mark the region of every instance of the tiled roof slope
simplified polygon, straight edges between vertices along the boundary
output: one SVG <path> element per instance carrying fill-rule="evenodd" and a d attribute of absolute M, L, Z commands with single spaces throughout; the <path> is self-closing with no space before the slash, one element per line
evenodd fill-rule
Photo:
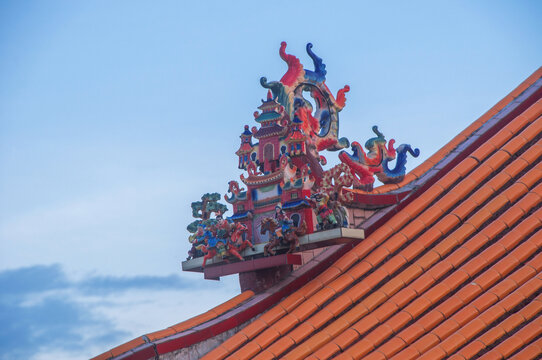
<path fill-rule="evenodd" d="M 440 359 L 448 357 L 458 359 L 536 358 L 541 356 L 542 310 L 542 119 L 540 70 L 531 77 L 529 100 L 519 100 L 520 93 L 507 101 L 509 106 L 515 101 L 524 105 L 507 117 L 495 114 L 482 125 L 492 126 L 489 130 L 478 124 L 458 147 L 462 160 L 452 169 L 438 174 L 438 178 L 361 242 L 313 280 L 280 302 L 204 357 L 204 359 L 330 359 Z M 477 135 L 485 141 L 475 143 Z M 431 172 L 429 167 L 421 178 Z"/>

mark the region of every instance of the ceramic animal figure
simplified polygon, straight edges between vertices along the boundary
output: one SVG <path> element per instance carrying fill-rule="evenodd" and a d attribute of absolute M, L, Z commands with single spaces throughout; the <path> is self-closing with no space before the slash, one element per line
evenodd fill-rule
<path fill-rule="evenodd" d="M 370 139 L 364 144 L 368 152 L 366 153 L 361 145 L 357 142 L 353 142 L 351 146 L 353 154 L 351 155 L 344 151 L 340 152 L 339 157 L 342 162 L 349 166 L 352 172 L 358 179 L 357 188 L 367 191 L 372 191 L 374 182 L 374 174 L 383 172 L 382 162 L 386 159 L 390 160 L 395 159 L 396 153 L 393 145 L 395 140 L 391 139 L 386 147 L 386 140 L 383 134 L 379 131 L 377 126 L 373 126 L 372 130 L 377 136 Z"/>
<path fill-rule="evenodd" d="M 279 221 L 273 218 L 269 217 L 263 219 L 261 223 L 261 233 L 262 235 L 269 231 L 270 239 L 268 243 L 264 248 L 264 256 L 276 255 L 276 251 L 273 249 L 280 244 L 281 238 L 277 236 L 275 230 L 280 227 Z M 289 246 L 287 253 L 291 253 L 294 252 L 298 242 L 298 237 L 304 235 L 306 231 L 306 224 L 304 221 L 301 226 L 297 227 L 291 227 L 290 230 L 283 234 L 282 238 Z"/>
<path fill-rule="evenodd" d="M 356 188 L 367 191 L 372 191 L 375 174 L 383 184 L 399 183 L 404 177 L 406 172 L 406 158 L 407 152 L 415 157 L 419 156 L 419 149 L 413 149 L 409 144 L 402 144 L 396 150 L 394 147 L 395 139 L 390 139 L 386 146 L 386 140 L 383 134 L 379 131 L 377 126 L 373 126 L 372 130 L 377 136 L 370 139 L 365 143 L 365 148 L 369 151 L 366 153 L 358 142 L 352 142 L 352 150 L 353 154 L 349 154 L 342 150 L 339 156 L 340 160 L 345 164 L 349 166 L 352 172 L 358 179 L 354 186 Z M 397 158 L 395 169 L 390 169 L 388 164 Z"/>
<path fill-rule="evenodd" d="M 328 208 L 329 195 L 325 193 L 314 193 L 310 198 L 307 198 L 315 209 L 318 225 L 316 230 L 324 230 L 332 228 L 339 226 L 339 225 L 335 216 L 332 209 Z"/>
<path fill-rule="evenodd" d="M 413 149 L 410 144 L 402 144 L 396 149 L 397 157 L 395 167 L 392 169 L 390 169 L 388 164 L 391 159 L 389 158 L 385 158 L 382 164 L 383 172 L 380 173 L 376 173 L 377 178 L 383 183 L 388 184 L 393 183 L 397 183 L 403 180 L 406 173 L 407 152 L 411 154 L 415 158 L 419 156 L 420 152 L 418 148 Z"/>
<path fill-rule="evenodd" d="M 286 43 L 282 42 L 279 51 L 280 56 L 288 66 L 288 70 L 280 80 L 268 82 L 266 77 L 260 78 L 260 83 L 263 87 L 271 90 L 273 96 L 280 104 L 284 106 L 291 119 L 296 111 L 304 125 L 304 133 L 311 138 L 318 151 L 327 150 L 339 150 L 349 146 L 348 139 L 338 137 L 339 124 L 338 113 L 344 108 L 346 99 L 345 94 L 350 88 L 346 86 L 338 92 L 336 97 L 331 92 L 325 83 L 327 71 L 322 59 L 313 52 L 313 45 L 308 43 L 306 47 L 307 54 L 313 59 L 314 70 L 304 69 L 297 57 L 286 53 Z M 316 108 L 309 106 L 310 102 L 304 97 L 307 93 L 311 96 Z"/>
<path fill-rule="evenodd" d="M 250 247 L 254 251 L 255 249 L 253 244 L 248 240 L 243 240 L 242 233 L 248 231 L 247 227 L 243 224 L 239 223 L 235 223 L 233 232 L 232 232 L 228 246 L 228 253 L 236 257 L 241 260 L 245 260 L 239 253 L 248 247 Z"/>
<path fill-rule="evenodd" d="M 322 192 L 329 194 L 337 194 L 337 201 L 344 202 L 348 202 L 353 200 L 353 197 L 351 193 L 343 193 L 342 189 L 358 184 L 357 178 L 352 173 L 349 166 L 344 163 L 341 163 L 324 172 L 320 188 Z"/>
<path fill-rule="evenodd" d="M 204 253 L 205 254 L 203 258 L 202 268 L 205 268 L 207 260 L 212 259 L 217 255 L 217 251 L 215 247 L 210 248 L 206 245 L 202 245 L 201 249 Z"/>

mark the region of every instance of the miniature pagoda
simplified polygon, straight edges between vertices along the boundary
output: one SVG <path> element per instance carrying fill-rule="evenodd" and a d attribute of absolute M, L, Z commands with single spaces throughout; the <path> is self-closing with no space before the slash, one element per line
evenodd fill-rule
<path fill-rule="evenodd" d="M 255 230 L 264 218 L 274 216 L 274 210 L 278 206 L 283 210 L 295 226 L 306 223 L 308 234 L 318 229 L 317 218 L 310 200 L 315 193 L 323 192 L 338 199 L 342 203 L 347 203 L 350 198 L 342 193 L 342 186 L 352 186 L 371 191 L 375 174 L 383 174 L 388 161 L 397 158 L 392 140 L 386 149 L 386 141 L 380 132 L 379 137 L 367 142 L 367 162 L 359 158 L 363 150 L 353 146 L 354 155 L 343 153 L 340 157 L 347 166 L 341 165 L 326 172 L 322 166 L 326 164 L 326 159 L 319 153 L 325 150 L 335 151 L 347 148 L 350 144 L 347 138 L 338 138 L 339 123 L 338 114 L 345 106 L 345 94 L 350 89 L 347 85 L 334 96 L 325 83 L 325 64 L 312 50 L 312 44 L 308 43 L 306 49 L 314 64 L 314 71 L 304 69 L 299 60 L 294 56 L 285 53 L 286 43 L 282 42 L 279 52 L 280 56 L 288 65 L 288 70 L 279 82 L 267 82 L 266 78 L 261 79 L 262 86 L 268 89 L 267 96 L 253 115 L 260 128 L 244 125 L 240 146 L 236 153 L 239 158 L 239 169 L 246 170 L 249 176 L 241 175 L 240 180 L 246 187 L 245 191 L 236 180 L 229 183 L 229 195 L 224 199 L 233 206 L 234 213 L 230 220 L 244 224 L 248 230 L 245 235 L 255 243 L 269 242 L 268 233 L 262 234 Z M 386 179 L 390 182 L 401 180 L 403 173 L 388 175 Z M 408 149 L 401 152 L 400 157 L 404 157 L 404 153 L 411 148 L 405 144 Z M 362 171 L 367 168 L 368 176 Z M 253 137 L 259 143 L 253 143 Z"/>

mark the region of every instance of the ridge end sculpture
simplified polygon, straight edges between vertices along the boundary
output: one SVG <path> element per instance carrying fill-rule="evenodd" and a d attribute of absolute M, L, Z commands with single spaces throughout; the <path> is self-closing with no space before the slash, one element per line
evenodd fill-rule
<path fill-rule="evenodd" d="M 209 208 L 193 210 L 193 215 L 202 218 L 189 225 L 191 248 L 188 257 L 204 256 L 208 259 L 217 256 L 242 260 L 241 252 L 246 248 L 265 242 L 264 255 L 275 255 L 278 244 L 286 245 L 289 253 L 295 251 L 300 235 L 337 227 L 348 227 L 350 215 L 345 205 L 354 202 L 352 188 L 370 193 L 376 179 L 385 184 L 399 183 L 405 178 L 407 154 L 418 157 L 420 151 L 405 143 L 395 148 L 395 139 L 387 140 L 377 126 L 372 127 L 375 136 L 367 140 L 363 146 L 357 141 L 351 142 L 345 137 L 339 137 L 339 114 L 346 105 L 346 95 L 350 90 L 348 84 L 333 94 L 326 84 L 327 69 L 322 59 L 314 51 L 311 42 L 306 45 L 306 51 L 313 64 L 313 70 L 306 69 L 298 58 L 286 52 L 287 42 L 281 42 L 278 54 L 288 68 L 279 81 L 270 81 L 265 77 L 260 78 L 260 84 L 268 92 L 253 115 L 257 126 L 245 125 L 240 136 L 241 144 L 235 153 L 239 159 L 238 168 L 246 173 L 240 175 L 243 188 L 237 180 L 229 181 L 227 194 L 222 197 L 233 209 L 233 215 L 224 220 L 222 216 L 227 210 L 226 205 L 213 205 L 221 198 L 217 193 L 205 194 L 202 200 Z M 340 163 L 326 170 L 327 161 L 323 151 L 338 152 Z M 214 206 L 216 218 L 210 219 Z"/>

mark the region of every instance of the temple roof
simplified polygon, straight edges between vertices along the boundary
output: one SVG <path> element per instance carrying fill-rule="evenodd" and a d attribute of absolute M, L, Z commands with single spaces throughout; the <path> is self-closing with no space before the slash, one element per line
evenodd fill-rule
<path fill-rule="evenodd" d="M 203 359 L 329 359 L 438 359 L 503 358 L 526 359 L 536 358 L 541 355 L 542 308 L 542 67 L 522 84 L 435 154 L 405 177 L 402 183 L 377 188 L 375 193 L 390 194 L 407 191 L 398 203 L 378 211 L 361 225 L 367 237 L 357 245 L 337 245 L 325 251 L 326 256 L 303 266 L 277 286 L 250 298 L 211 321 L 188 329 L 171 327 L 146 338 L 145 343 L 129 343 L 121 349 L 128 352 L 120 358 L 134 358 L 147 350 L 149 357 L 162 355 L 197 343 L 228 330 L 235 332 L 203 357 Z M 97 358 L 107 359 L 114 355 L 113 350 Z"/>

